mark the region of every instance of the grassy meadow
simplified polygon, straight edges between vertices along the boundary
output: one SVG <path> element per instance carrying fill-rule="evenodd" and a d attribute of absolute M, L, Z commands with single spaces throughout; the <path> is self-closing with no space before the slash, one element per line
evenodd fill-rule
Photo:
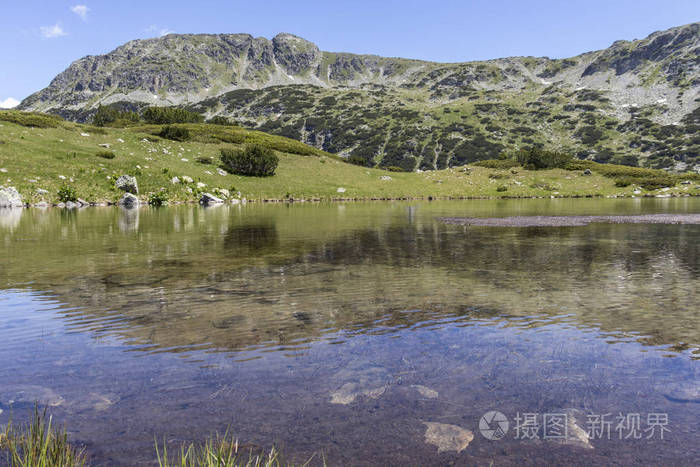
<path fill-rule="evenodd" d="M 57 117 L 3 110 L 0 114 L 0 186 L 13 186 L 22 194 L 24 202 L 32 204 L 43 202 L 54 204 L 60 201 L 58 191 L 70 186 L 78 197 L 92 203 L 115 203 L 123 193 L 115 188 L 114 180 L 122 174 L 134 175 L 138 181 L 140 198 L 145 203 L 151 193 L 164 193 L 171 202 L 196 202 L 203 192 L 227 195 L 254 200 L 308 200 L 422 198 L 630 196 L 700 195 L 700 175 L 692 173 L 670 175 L 662 171 L 594 163 L 589 161 L 574 162 L 568 169 L 526 170 L 520 167 L 493 168 L 477 164 L 425 172 L 396 172 L 348 164 L 339 157 L 286 138 L 232 126 L 205 124 L 180 124 L 174 126 L 186 128 L 191 136 L 185 141 L 175 141 L 159 137 L 164 126 L 137 124 L 120 128 L 90 126 L 64 121 Z M 279 156 L 279 165 L 274 176 L 261 178 L 234 175 L 220 170 L 220 149 L 238 147 L 247 143 L 257 143 L 272 148 Z M 661 182 L 644 184 L 650 178 Z M 586 167 L 593 173 L 584 176 Z M 171 182 L 177 176 L 179 183 Z"/>

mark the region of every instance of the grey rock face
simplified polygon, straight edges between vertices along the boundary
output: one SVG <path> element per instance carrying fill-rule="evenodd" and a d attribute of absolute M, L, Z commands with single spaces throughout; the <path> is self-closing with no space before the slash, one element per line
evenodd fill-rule
<path fill-rule="evenodd" d="M 133 194 L 138 194 L 138 187 L 136 178 L 132 176 L 126 175 L 121 175 L 115 182 L 115 187 L 123 191 Z"/>
<path fill-rule="evenodd" d="M 23 207 L 22 198 L 20 194 L 15 187 L 6 187 L 0 186 L 0 207 Z"/>
<path fill-rule="evenodd" d="M 119 200 L 118 204 L 121 206 L 128 207 L 126 208 L 138 207 L 140 203 L 137 197 L 134 195 L 130 193 L 125 193 L 123 197 Z"/>
<path fill-rule="evenodd" d="M 219 204 L 223 203 L 223 200 L 209 193 L 204 193 L 200 199 L 200 204 L 205 205 Z"/>

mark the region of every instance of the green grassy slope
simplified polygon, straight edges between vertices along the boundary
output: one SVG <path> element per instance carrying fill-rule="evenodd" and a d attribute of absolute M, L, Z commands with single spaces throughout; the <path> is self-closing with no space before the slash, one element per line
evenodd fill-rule
<path fill-rule="evenodd" d="M 698 174 L 668 175 L 662 172 L 591 163 L 568 170 L 527 171 L 521 168 L 497 169 L 473 166 L 463 166 L 440 170 L 413 173 L 393 172 L 348 164 L 338 157 L 289 139 L 234 127 L 203 124 L 180 125 L 188 128 L 193 137 L 187 142 L 170 141 L 156 136 L 162 126 L 142 125 L 125 128 L 101 128 L 67 122 L 54 117 L 16 112 L 0 112 L 0 185 L 17 187 L 26 203 L 58 202 L 58 190 L 65 186 L 72 186 L 79 197 L 91 202 L 115 202 L 123 194 L 114 187 L 114 179 L 123 174 L 137 176 L 141 198 L 146 202 L 148 194 L 164 190 L 171 201 L 197 201 L 202 193 L 223 189 L 251 200 L 307 199 L 328 200 L 341 198 L 352 199 L 419 197 L 448 197 L 625 196 L 685 194 L 700 194 L 697 181 L 681 184 L 686 179 L 698 180 Z M 275 176 L 266 178 L 246 177 L 219 173 L 218 158 L 220 148 L 236 146 L 248 142 L 256 142 L 276 149 L 280 162 Z M 645 177 L 663 177 L 668 182 L 654 191 L 638 187 Z M 114 159 L 105 159 L 97 154 L 106 151 L 114 152 Z M 621 176 L 627 176 L 628 186 L 615 186 Z M 593 168 L 593 175 L 582 175 L 585 167 Z M 182 183 L 183 175 L 192 178 L 192 183 Z M 172 177 L 178 177 L 182 182 L 173 185 Z"/>

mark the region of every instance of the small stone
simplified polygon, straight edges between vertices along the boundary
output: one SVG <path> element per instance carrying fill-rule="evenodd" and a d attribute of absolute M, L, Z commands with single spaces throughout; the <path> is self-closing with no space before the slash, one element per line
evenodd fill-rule
<path fill-rule="evenodd" d="M 67 201 L 66 203 L 65 201 L 65 208 L 68 209 L 72 209 L 77 207 L 79 206 L 75 203 L 71 201 Z"/>
<path fill-rule="evenodd" d="M 438 453 L 449 451 L 455 451 L 459 453 L 468 447 L 469 443 L 473 440 L 474 436 L 472 432 L 455 425 L 432 422 L 422 422 L 427 428 L 425 434 L 425 442 L 438 447 Z"/>
<path fill-rule="evenodd" d="M 138 199 L 134 194 L 130 193 L 125 193 L 123 197 L 119 200 L 118 204 L 121 206 L 127 207 L 128 208 L 135 207 L 139 206 L 140 203 Z"/>
<path fill-rule="evenodd" d="M 101 147 L 109 149 L 112 146 L 108 143 L 102 143 L 97 145 L 100 147 Z"/>
<path fill-rule="evenodd" d="M 184 162 L 189 162 L 189 159 L 185 158 L 181 158 L 181 161 Z"/>
<path fill-rule="evenodd" d="M 121 138 L 119 138 L 118 137 L 117 142 L 122 143 L 126 142 Z"/>
<path fill-rule="evenodd" d="M 340 193 L 345 193 L 347 189 L 340 187 L 338 189 L 337 187 L 337 192 Z"/>
<path fill-rule="evenodd" d="M 89 206 L 89 202 L 86 201 L 86 200 L 79 198 L 78 197 L 77 202 L 78 204 L 82 206 Z"/>
<path fill-rule="evenodd" d="M 223 200 L 209 193 L 204 193 L 200 199 L 200 204 L 205 205 L 219 204 L 223 203 Z"/>
<path fill-rule="evenodd" d="M 217 173 L 221 176 L 226 176 L 227 174 L 228 173 L 224 170 L 220 168 L 217 168 Z"/>
<path fill-rule="evenodd" d="M 58 178 L 62 180 L 66 180 L 66 177 L 62 175 L 58 175 Z"/>
<path fill-rule="evenodd" d="M 80 135 L 83 137 L 88 137 L 91 135 L 87 133 L 81 133 Z"/>
<path fill-rule="evenodd" d="M 583 171 L 583 175 L 590 176 L 588 175 L 592 175 L 592 173 L 590 169 L 586 169 Z"/>
<path fill-rule="evenodd" d="M 388 181 L 392 180 L 392 177 L 388 176 L 380 176 L 379 179 L 384 181 Z"/>
<path fill-rule="evenodd" d="M 187 176 L 182 176 L 181 178 L 184 183 L 193 183 L 193 179 L 191 177 Z"/>
<path fill-rule="evenodd" d="M 136 178 L 132 176 L 128 175 L 121 175 L 115 182 L 115 187 L 120 190 L 133 194 L 138 194 L 138 187 Z"/>
<path fill-rule="evenodd" d="M 6 173 L 9 171 L 5 168 L 0 168 L 0 173 Z"/>
<path fill-rule="evenodd" d="M 198 182 L 196 185 L 198 189 L 201 189 L 206 187 L 207 185 L 201 182 Z"/>

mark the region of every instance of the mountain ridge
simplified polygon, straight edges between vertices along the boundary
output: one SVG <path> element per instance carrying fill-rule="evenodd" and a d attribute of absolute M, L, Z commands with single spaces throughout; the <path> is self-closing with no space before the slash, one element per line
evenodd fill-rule
<path fill-rule="evenodd" d="M 145 105 L 184 106 L 208 115 L 231 116 L 249 126 L 292 137 L 332 152 L 363 157 L 368 165 L 384 164 L 386 145 L 374 140 L 369 151 L 359 147 L 362 141 L 342 126 L 344 118 L 383 132 L 386 140 L 426 148 L 428 136 L 421 131 L 419 137 L 404 134 L 412 128 L 447 128 L 451 123 L 437 114 L 453 106 L 469 127 L 455 129 L 457 133 L 473 132 L 503 149 L 515 149 L 529 142 L 573 149 L 580 154 L 587 148 L 574 133 L 582 128 L 554 128 L 544 119 L 547 108 L 556 109 L 549 117 L 589 118 L 590 126 L 621 125 L 642 116 L 657 126 L 680 125 L 697 110 L 700 85 L 700 23 L 694 23 L 653 33 L 641 40 L 615 42 L 608 48 L 558 60 L 545 57 L 511 57 L 473 62 L 444 63 L 341 52 L 323 52 L 315 44 L 293 34 L 281 33 L 270 39 L 243 34 L 172 34 L 161 38 L 131 41 L 106 54 L 85 57 L 76 61 L 54 79 L 48 87 L 26 98 L 19 109 L 51 112 L 85 122 L 99 105 L 113 104 L 136 109 Z M 450 147 L 448 160 L 442 162 L 438 153 L 451 144 L 436 142 L 429 154 L 407 147 L 391 154 L 391 163 L 407 169 L 441 167 L 463 162 Z M 507 134 L 523 124 L 511 114 L 479 116 L 473 105 L 492 103 L 528 116 L 533 109 L 541 111 L 529 120 L 538 136 L 501 141 L 497 127 Z M 692 142 L 666 155 L 662 165 L 696 164 L 697 144 Z M 624 138 L 625 149 L 591 146 L 586 157 L 594 157 L 600 150 L 617 151 L 647 163 L 649 154 L 642 154 L 632 141 Z M 391 112 L 401 108 L 420 113 L 398 112 L 390 127 L 363 115 L 372 114 L 372 106 Z M 341 98 L 353 92 L 360 94 L 342 105 L 346 115 L 341 118 L 321 101 Z M 306 126 L 306 121 L 320 115 L 340 121 L 320 133 Z M 503 127 L 482 122 L 485 118 L 505 122 Z M 338 145 L 328 141 L 349 138 L 353 141 Z M 492 156 L 496 147 L 477 157 Z M 567 101 L 574 108 L 565 111 Z M 610 133 L 611 141 L 621 139 Z"/>

